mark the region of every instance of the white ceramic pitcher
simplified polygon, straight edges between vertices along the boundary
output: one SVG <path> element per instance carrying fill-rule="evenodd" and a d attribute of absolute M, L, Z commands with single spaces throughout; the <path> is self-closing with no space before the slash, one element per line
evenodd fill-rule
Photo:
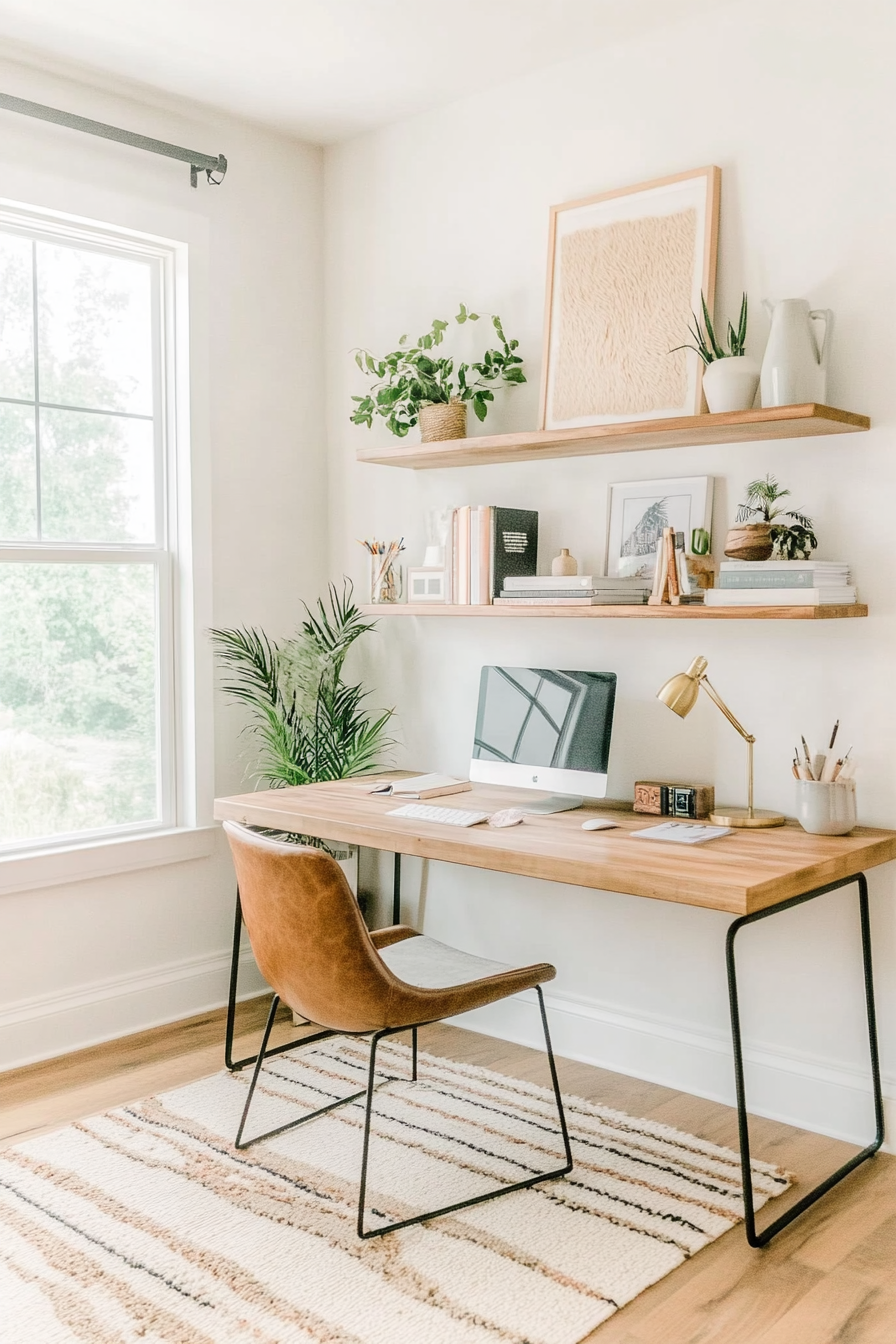
<path fill-rule="evenodd" d="M 833 310 L 811 310 L 808 301 L 801 299 L 787 299 L 773 305 L 767 300 L 762 301 L 771 318 L 771 329 L 761 369 L 760 387 L 762 407 L 772 407 L 812 402 L 825 404 L 828 360 L 834 319 Z M 824 322 L 824 331 L 820 345 L 816 335 L 818 321 Z"/>

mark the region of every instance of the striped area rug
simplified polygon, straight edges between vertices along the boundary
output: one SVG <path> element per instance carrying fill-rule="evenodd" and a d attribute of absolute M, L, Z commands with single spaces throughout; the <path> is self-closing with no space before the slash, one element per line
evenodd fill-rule
<path fill-rule="evenodd" d="M 362 1118 L 360 1102 L 241 1153 L 231 1143 L 246 1091 L 247 1077 L 223 1074 L 96 1117 L 0 1153 L 0 1341 L 4 1344 L 526 1344 L 575 1344 L 627 1302 L 740 1221 L 739 1167 L 735 1154 L 689 1135 L 572 1098 L 566 1100 L 577 1166 L 569 1177 L 372 1241 L 358 1241 L 355 1224 Z M 420 1083 L 410 1084 L 408 1048 L 384 1041 L 368 1193 L 371 1224 L 472 1195 L 496 1180 L 511 1181 L 560 1163 L 552 1096 L 540 1087 L 420 1053 Z M 339 1037 L 275 1059 L 266 1067 L 252 1120 L 258 1132 L 364 1085 L 367 1043 Z M 757 1206 L 788 1188 L 787 1176 L 768 1165 L 756 1163 Z"/>

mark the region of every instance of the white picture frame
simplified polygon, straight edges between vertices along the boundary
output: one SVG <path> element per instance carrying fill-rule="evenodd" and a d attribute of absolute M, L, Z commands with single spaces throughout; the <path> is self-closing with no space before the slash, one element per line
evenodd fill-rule
<path fill-rule="evenodd" d="M 690 477 L 615 483 L 609 486 L 609 514 L 607 536 L 606 575 L 617 577 L 640 577 L 652 580 L 656 563 L 656 543 L 664 527 L 671 526 L 685 535 L 685 549 L 690 552 L 692 529 L 703 528 L 711 535 L 713 490 L 713 478 L 709 476 Z"/>
<path fill-rule="evenodd" d="M 546 431 L 700 414 L 703 408 L 701 360 L 682 347 L 692 339 L 688 328 L 701 309 L 701 290 L 712 313 L 718 241 L 720 168 L 709 166 L 552 207 L 550 218 L 540 425 Z"/>

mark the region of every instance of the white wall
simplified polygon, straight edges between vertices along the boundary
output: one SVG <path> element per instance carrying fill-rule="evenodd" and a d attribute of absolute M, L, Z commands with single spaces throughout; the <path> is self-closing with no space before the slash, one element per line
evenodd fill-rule
<path fill-rule="evenodd" d="M 705 473 L 717 477 L 716 552 L 747 481 L 772 470 L 818 524 L 822 556 L 848 559 L 872 614 L 869 620 L 812 624 L 383 620 L 368 664 L 385 700 L 398 706 L 406 763 L 461 772 L 468 761 L 479 666 L 491 662 L 609 669 L 620 677 L 609 793 L 627 798 L 637 776 L 714 779 L 719 800 L 744 800 L 744 746 L 708 701 L 681 723 L 654 699 L 658 686 L 699 652 L 708 657 L 714 682 L 757 737 L 757 803 L 792 813 L 791 747 L 801 732 L 819 742 L 837 717 L 861 764 L 858 801 L 864 823 L 895 824 L 892 521 L 896 482 L 894 353 L 896 182 L 891 168 L 896 119 L 892 82 L 896 25 L 889 4 L 862 0 L 845 7 L 809 0 L 750 0 L 536 74 L 332 149 L 326 158 L 328 412 L 333 568 L 363 578 L 361 535 L 408 536 L 410 562 L 420 564 L 426 507 L 470 502 L 539 508 L 543 566 L 566 544 L 590 573 L 604 560 L 608 482 Z M 527 357 L 529 384 L 496 407 L 486 429 L 499 432 L 536 424 L 548 205 L 709 163 L 723 168 L 719 313 L 734 314 L 743 288 L 752 298 L 751 351 L 761 355 L 768 326 L 758 300 L 803 295 L 837 313 L 830 401 L 872 415 L 870 435 L 415 473 L 354 463 L 357 447 L 390 438 L 381 423 L 371 434 L 348 424 L 349 396 L 363 387 L 348 354 L 359 343 L 379 350 L 465 303 L 501 315 Z M 488 956 L 554 960 L 560 972 L 551 990 L 558 1044 L 567 1053 L 711 1096 L 732 1097 L 723 957 L 724 915 L 642 900 L 433 865 L 426 882 L 425 929 Z M 750 1080 L 757 1109 L 830 1132 L 857 1136 L 871 1132 L 863 1079 L 861 980 L 854 904 L 840 894 L 742 934 L 744 1013 L 754 1061 Z M 871 874 L 883 1055 L 890 1096 L 896 1098 L 896 929 L 893 866 Z M 479 1019 L 508 1038 L 537 1039 L 534 1014 L 513 1004 Z"/>
<path fill-rule="evenodd" d="M 0 85 L 5 91 L 211 153 L 225 152 L 230 165 L 224 185 L 190 190 L 188 166 L 3 112 L 0 116 L 0 195 L 191 242 L 192 428 L 198 463 L 194 504 L 206 590 L 203 625 L 261 624 L 274 635 L 291 632 L 300 614 L 300 599 L 317 596 L 325 573 L 325 462 L 321 447 L 321 152 L 221 115 L 121 92 L 105 92 L 6 60 L 0 64 Z M 233 896 L 231 864 L 219 831 L 211 857 L 0 897 L 0 1069 L 206 1009 L 225 999 Z M 216 718 L 216 792 L 230 794 L 248 787 L 237 736 L 241 716 L 219 703 Z M 210 818 L 212 783 L 208 769 L 200 809 Z M 200 658 L 209 663 L 208 645 L 200 645 Z"/>

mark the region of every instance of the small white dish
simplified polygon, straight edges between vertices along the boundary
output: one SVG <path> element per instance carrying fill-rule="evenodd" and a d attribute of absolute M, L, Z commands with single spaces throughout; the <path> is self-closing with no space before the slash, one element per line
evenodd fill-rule
<path fill-rule="evenodd" d="M 581 830 L 590 831 L 603 830 L 617 828 L 619 824 L 610 820 L 598 818 L 591 818 L 582 823 Z"/>
<path fill-rule="evenodd" d="M 508 808 L 493 813 L 489 819 L 488 824 L 493 827 L 500 828 L 515 826 L 523 821 L 524 817 L 524 811 L 514 808 Z"/>

